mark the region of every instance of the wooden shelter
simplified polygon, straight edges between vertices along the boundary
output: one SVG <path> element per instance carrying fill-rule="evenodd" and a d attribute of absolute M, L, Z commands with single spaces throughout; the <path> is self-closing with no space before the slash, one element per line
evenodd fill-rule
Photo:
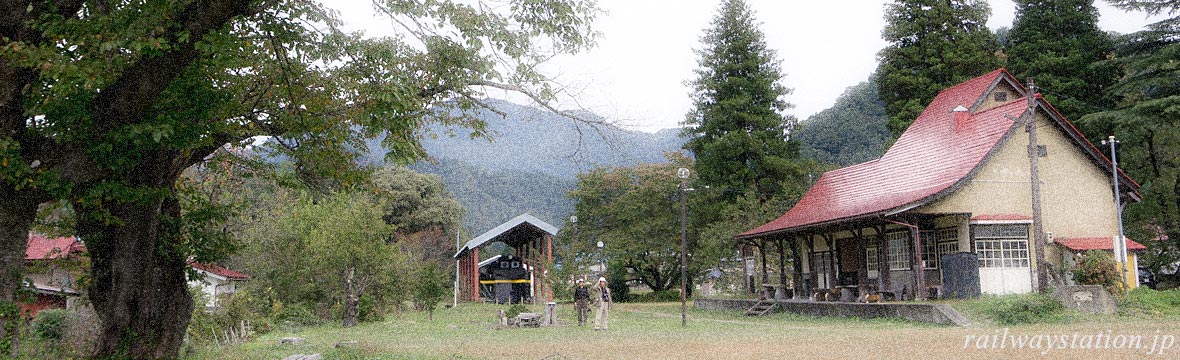
<path fill-rule="evenodd" d="M 488 245 L 499 242 L 514 249 L 513 256 L 520 259 L 530 276 L 529 297 L 533 303 L 552 301 L 552 289 L 549 283 L 549 267 L 553 260 L 552 253 L 552 239 L 558 232 L 557 228 L 529 214 L 522 214 L 490 230 L 467 242 L 454 256 L 458 264 L 457 285 L 459 300 L 476 302 L 481 301 L 480 290 L 480 249 Z"/>

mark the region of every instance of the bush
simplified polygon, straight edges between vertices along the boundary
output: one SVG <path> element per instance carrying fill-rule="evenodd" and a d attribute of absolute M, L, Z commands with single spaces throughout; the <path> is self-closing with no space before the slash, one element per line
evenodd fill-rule
<path fill-rule="evenodd" d="M 679 289 L 671 289 L 669 290 L 655 291 L 646 293 L 634 294 L 630 296 L 630 301 L 637 302 L 680 302 L 680 293 Z"/>
<path fill-rule="evenodd" d="M 62 309 L 47 309 L 39 312 L 36 317 L 32 322 L 32 330 L 39 337 L 48 339 L 57 340 L 61 339 L 65 333 L 67 325 L 69 321 L 69 311 Z"/>
<path fill-rule="evenodd" d="M 1145 287 L 1139 287 L 1129 292 L 1120 301 L 1120 313 L 1128 315 L 1145 315 L 1153 317 L 1166 316 L 1180 316 L 1180 290 L 1169 290 L 1159 291 Z"/>
<path fill-rule="evenodd" d="M 510 306 L 506 311 L 506 315 L 509 319 L 515 317 L 521 313 L 529 312 L 529 309 L 525 305 L 517 303 L 519 304 L 514 304 Z"/>
<path fill-rule="evenodd" d="M 277 307 L 276 311 L 272 314 L 271 319 L 275 324 L 287 328 L 302 327 L 320 325 L 322 321 L 310 308 L 299 305 L 285 306 Z"/>
<path fill-rule="evenodd" d="M 1112 296 L 1119 297 L 1123 294 L 1121 274 L 1118 270 L 1118 264 L 1114 259 L 1113 254 L 1109 252 L 1096 250 L 1090 250 L 1081 256 L 1075 266 L 1072 273 L 1074 281 L 1082 285 L 1099 285 L 1104 287 Z"/>
<path fill-rule="evenodd" d="M 1065 319 L 1067 315 L 1063 306 L 1047 294 L 1024 294 L 1022 295 L 1006 295 L 992 298 L 984 301 L 981 312 L 992 318 L 998 323 L 1004 325 L 1009 325 L 1039 323 L 1051 323 L 1060 322 Z"/>

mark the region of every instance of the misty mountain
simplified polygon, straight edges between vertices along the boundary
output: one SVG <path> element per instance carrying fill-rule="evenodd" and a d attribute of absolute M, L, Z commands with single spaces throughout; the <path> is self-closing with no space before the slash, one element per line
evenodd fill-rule
<path fill-rule="evenodd" d="M 655 133 L 633 131 L 607 125 L 593 126 L 540 109 L 492 99 L 490 104 L 507 115 L 503 116 L 486 109 L 475 110 L 475 116 L 485 122 L 493 139 L 470 139 L 470 130 L 435 125 L 427 129 L 433 135 L 421 141 L 433 161 L 424 161 L 411 166 L 417 171 L 439 175 L 448 188 L 468 210 L 464 223 L 471 236 L 478 235 L 526 211 L 559 228 L 572 212 L 573 202 L 565 195 L 576 185 L 576 175 L 598 166 L 627 166 L 647 162 L 664 162 L 664 152 L 678 151 L 683 143 L 678 129 L 668 129 Z M 581 111 L 577 116 L 592 122 L 605 122 L 602 117 Z M 379 149 L 380 139 L 369 140 L 369 149 Z"/>

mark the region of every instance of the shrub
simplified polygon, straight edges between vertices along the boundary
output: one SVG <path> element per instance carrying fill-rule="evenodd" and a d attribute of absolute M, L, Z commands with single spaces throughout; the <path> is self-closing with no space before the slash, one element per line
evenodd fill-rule
<path fill-rule="evenodd" d="M 519 304 L 514 304 L 510 306 L 506 311 L 506 317 L 511 318 L 518 316 L 520 313 L 529 312 L 529 309 L 525 305 L 517 303 Z"/>
<path fill-rule="evenodd" d="M 680 302 L 680 293 L 679 289 L 671 289 L 669 290 L 655 291 L 646 293 L 632 294 L 630 297 L 630 301 L 637 302 Z"/>
<path fill-rule="evenodd" d="M 1005 295 L 986 300 L 982 306 L 982 312 L 1000 324 L 1005 325 L 1040 323 L 1053 323 L 1065 320 L 1066 314 L 1064 307 L 1050 296 L 1045 294 L 1024 294 L 1022 295 Z"/>
<path fill-rule="evenodd" d="M 65 333 L 69 318 L 69 311 L 62 309 L 47 309 L 39 312 L 36 317 L 32 322 L 32 330 L 39 337 L 48 339 L 57 340 L 61 339 Z"/>
<path fill-rule="evenodd" d="M 1118 263 L 1113 259 L 1113 254 L 1105 251 L 1091 250 L 1083 254 L 1078 260 L 1073 271 L 1073 280 L 1079 284 L 1086 285 L 1098 285 L 1102 286 L 1112 295 L 1118 297 L 1122 295 L 1122 285 L 1121 274 L 1118 270 Z"/>
<path fill-rule="evenodd" d="M 1154 317 L 1163 316 L 1180 316 L 1180 290 L 1169 290 L 1159 291 L 1145 287 L 1139 287 L 1129 292 L 1120 301 L 1120 313 L 1131 315 L 1136 315 L 1141 314 Z"/>
<path fill-rule="evenodd" d="M 275 324 L 288 328 L 297 327 L 313 326 L 321 324 L 322 320 L 309 308 L 301 305 L 292 305 L 290 306 L 283 306 L 279 308 L 272 314 L 271 319 Z"/>

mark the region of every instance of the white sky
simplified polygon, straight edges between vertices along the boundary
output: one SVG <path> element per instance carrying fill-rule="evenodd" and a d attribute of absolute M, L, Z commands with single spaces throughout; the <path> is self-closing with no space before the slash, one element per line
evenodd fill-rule
<path fill-rule="evenodd" d="M 694 49 L 701 48 L 700 37 L 716 13 L 720 0 L 597 0 L 603 10 L 594 27 L 602 34 L 597 47 L 586 53 L 556 59 L 545 70 L 576 95 L 580 105 L 626 127 L 646 131 L 677 127 L 691 106 L 685 81 L 693 78 L 697 59 Z M 830 106 L 845 89 L 867 79 L 876 67 L 876 53 L 886 45 L 879 35 L 884 25 L 883 10 L 886 0 L 746 0 L 755 12 L 770 48 L 776 50 L 786 76 L 782 82 L 795 91 L 786 99 L 797 107 L 787 112 L 802 120 Z M 348 29 L 365 31 L 369 35 L 388 35 L 394 30 L 387 20 L 376 18 L 368 0 L 341 0 L 328 5 L 340 9 Z M 1127 34 L 1163 17 L 1147 18 L 1143 13 L 1126 13 L 1097 0 L 1100 16 L 1099 27 Z M 1011 0 L 988 0 L 993 12 L 988 24 L 993 29 L 1011 25 L 1015 8 Z"/>

